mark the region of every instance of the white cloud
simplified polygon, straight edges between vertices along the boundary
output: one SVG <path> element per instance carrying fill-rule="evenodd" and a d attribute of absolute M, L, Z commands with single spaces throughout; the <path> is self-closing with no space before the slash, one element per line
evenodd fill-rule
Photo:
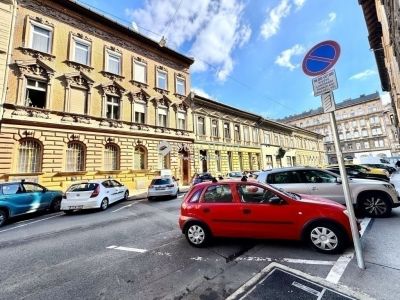
<path fill-rule="evenodd" d="M 329 32 L 332 26 L 336 19 L 337 15 L 335 12 L 331 12 L 328 14 L 328 18 L 320 22 L 319 27 L 325 32 Z"/>
<path fill-rule="evenodd" d="M 191 70 L 195 72 L 205 71 L 211 68 L 217 70 L 216 75 L 219 80 L 225 80 L 233 70 L 234 64 L 232 57 L 232 52 L 248 43 L 252 32 L 250 26 L 244 23 L 242 17 L 244 6 L 242 0 L 222 0 L 182 1 L 175 17 L 171 20 L 175 13 L 180 0 L 147 0 L 143 8 L 133 10 L 127 9 L 126 12 L 140 27 L 147 28 L 160 35 L 150 33 L 150 37 L 156 40 L 160 40 L 161 35 L 165 35 L 167 42 L 167 46 L 174 48 L 178 48 L 184 45 L 191 45 L 188 54 L 195 57 L 195 62 Z M 147 35 L 149 32 L 143 32 Z"/>
<path fill-rule="evenodd" d="M 261 34 L 266 40 L 278 33 L 282 19 L 286 17 L 290 14 L 291 9 L 291 5 L 288 0 L 281 0 L 281 2 L 275 7 L 270 10 L 266 19 L 262 25 L 261 28 Z"/>
<path fill-rule="evenodd" d="M 353 80 L 363 80 L 369 77 L 376 75 L 378 73 L 375 70 L 371 69 L 367 69 L 363 71 L 353 75 L 348 79 Z"/>
<path fill-rule="evenodd" d="M 206 98 L 213 99 L 211 95 L 204 91 L 203 89 L 195 87 L 193 87 L 192 86 L 191 91 L 198 95 Z"/>
<path fill-rule="evenodd" d="M 291 61 L 293 56 L 297 56 L 302 54 L 305 53 L 305 48 L 301 45 L 297 44 L 292 47 L 281 52 L 279 56 L 276 58 L 275 63 L 280 66 L 288 68 L 292 71 L 299 66 L 299 64 L 295 64 Z"/>
<path fill-rule="evenodd" d="M 296 5 L 297 9 L 301 9 L 305 3 L 307 1 L 305 0 L 294 0 L 294 4 Z"/>
<path fill-rule="evenodd" d="M 390 93 L 386 92 L 385 93 L 381 93 L 380 96 L 383 104 L 387 104 L 391 102 L 391 98 Z"/>

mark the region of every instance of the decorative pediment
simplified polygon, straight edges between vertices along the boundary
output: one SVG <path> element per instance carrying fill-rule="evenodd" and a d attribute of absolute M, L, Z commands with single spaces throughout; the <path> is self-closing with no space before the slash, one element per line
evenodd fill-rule
<path fill-rule="evenodd" d="M 153 97 L 152 100 L 156 106 L 167 106 L 167 107 L 171 105 L 172 103 L 172 101 L 166 96 L 164 95 L 160 97 Z"/>
<path fill-rule="evenodd" d="M 111 81 L 110 83 L 104 84 L 101 85 L 101 89 L 104 94 L 115 95 L 121 97 L 123 97 L 122 96 L 126 90 L 121 85 L 114 81 Z"/>
<path fill-rule="evenodd" d="M 175 103 L 171 106 L 174 106 L 176 109 L 177 110 L 187 111 L 189 107 L 189 105 L 183 101 L 179 103 Z"/>
<path fill-rule="evenodd" d="M 82 72 L 74 72 L 70 73 L 64 74 L 65 79 L 68 86 L 72 86 L 85 88 L 88 89 L 93 85 L 94 81 L 88 76 Z"/>
<path fill-rule="evenodd" d="M 143 89 L 137 89 L 139 90 L 129 92 L 128 95 L 129 99 L 132 101 L 141 101 L 148 102 L 151 96 Z"/>
<path fill-rule="evenodd" d="M 49 78 L 53 76 L 55 72 L 55 70 L 42 61 L 38 59 L 32 59 L 30 60 L 24 60 L 26 61 L 17 60 L 16 63 L 17 66 L 21 76 L 24 75 L 28 75 L 36 77 L 47 78 Z"/>

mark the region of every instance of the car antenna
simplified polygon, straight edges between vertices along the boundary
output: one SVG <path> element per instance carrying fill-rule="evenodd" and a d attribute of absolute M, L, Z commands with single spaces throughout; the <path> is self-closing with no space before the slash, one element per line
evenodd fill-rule
<path fill-rule="evenodd" d="M 246 182 L 247 181 L 247 177 L 245 174 L 241 179 L 242 182 Z"/>
<path fill-rule="evenodd" d="M 214 177 L 213 176 L 212 181 L 213 183 L 217 183 L 219 181 Z"/>

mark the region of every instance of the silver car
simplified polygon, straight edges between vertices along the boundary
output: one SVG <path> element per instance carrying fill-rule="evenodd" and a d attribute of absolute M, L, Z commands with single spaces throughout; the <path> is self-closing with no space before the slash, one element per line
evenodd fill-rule
<path fill-rule="evenodd" d="M 340 176 L 334 173 L 316 168 L 302 167 L 293 167 L 291 168 L 282 168 L 265 171 L 260 172 L 257 180 L 263 183 L 267 183 L 284 190 L 288 192 L 320 196 L 326 198 L 345 204 L 344 193 Z M 375 180 L 352 178 L 349 182 L 352 200 L 358 210 L 364 214 L 371 217 L 385 217 L 390 215 L 392 208 L 400 206 L 399 195 L 392 184 Z"/>

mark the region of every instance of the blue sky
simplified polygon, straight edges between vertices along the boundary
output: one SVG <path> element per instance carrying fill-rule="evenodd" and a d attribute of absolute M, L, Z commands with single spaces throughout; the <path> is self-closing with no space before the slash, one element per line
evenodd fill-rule
<path fill-rule="evenodd" d="M 268 118 L 279 118 L 320 106 L 320 99 L 312 95 L 311 78 L 302 73 L 300 65 L 306 51 L 318 42 L 329 39 L 337 41 L 341 46 L 341 56 L 335 68 L 340 88 L 335 91 L 336 102 L 377 91 L 382 92 L 373 52 L 369 50 L 368 35 L 361 9 L 356 0 L 211 0 L 115 0 L 111 1 L 91 0 L 82 0 L 82 2 L 92 5 L 129 23 L 134 22 L 140 32 L 158 41 L 163 34 L 167 40 L 167 46 L 189 56 L 193 56 L 196 61 L 192 69 L 192 88 L 199 93 L 230 105 L 260 114 Z"/>

